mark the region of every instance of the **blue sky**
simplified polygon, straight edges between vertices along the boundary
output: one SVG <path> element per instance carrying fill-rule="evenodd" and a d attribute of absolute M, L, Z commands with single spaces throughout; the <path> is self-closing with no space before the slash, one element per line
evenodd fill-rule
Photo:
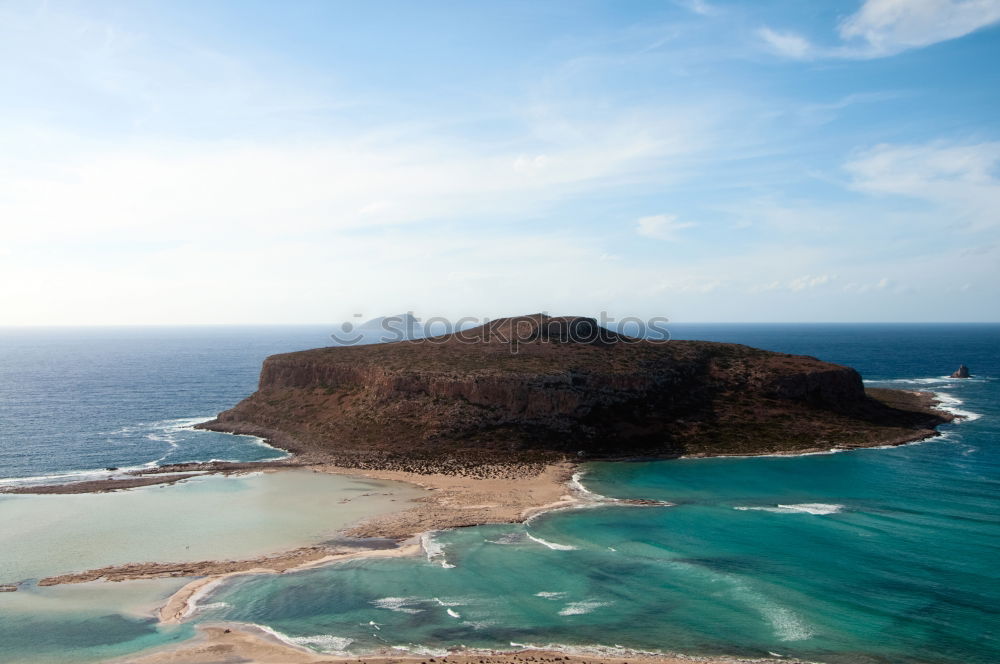
<path fill-rule="evenodd" d="M 411 310 L 423 315 L 491 317 L 528 312 L 663 316 L 679 321 L 997 321 L 1000 308 L 1000 0 L 541 2 L 0 2 L 0 324 L 326 323 Z"/>

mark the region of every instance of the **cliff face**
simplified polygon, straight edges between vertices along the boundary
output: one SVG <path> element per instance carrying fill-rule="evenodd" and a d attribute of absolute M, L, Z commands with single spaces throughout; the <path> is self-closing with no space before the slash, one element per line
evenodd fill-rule
<path fill-rule="evenodd" d="M 379 345 L 319 349 L 273 356 L 264 362 L 258 391 L 205 427 L 213 429 L 261 434 L 288 448 L 319 458 L 356 466 L 464 468 L 507 461 L 543 460 L 561 455 L 590 458 L 653 455 L 759 453 L 889 443 L 925 436 L 940 420 L 931 415 L 892 408 L 867 395 L 857 371 L 808 357 L 779 354 L 737 345 L 688 341 L 653 342 L 629 339 L 600 328 L 592 319 L 534 316 L 500 320 L 451 336 Z"/>

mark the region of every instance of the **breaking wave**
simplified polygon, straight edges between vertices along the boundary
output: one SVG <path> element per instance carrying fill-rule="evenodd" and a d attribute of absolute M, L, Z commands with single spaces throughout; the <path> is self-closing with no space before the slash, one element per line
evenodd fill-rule
<path fill-rule="evenodd" d="M 799 504 L 779 504 L 775 506 L 736 506 L 732 509 L 743 511 L 763 511 L 777 513 L 803 513 L 817 515 L 825 515 L 837 513 L 844 509 L 844 505 L 836 504 L 812 503 L 803 503 Z"/>
<path fill-rule="evenodd" d="M 536 537 L 526 532 L 527 537 L 533 541 L 549 548 L 549 549 L 562 551 L 577 550 L 577 546 L 567 545 L 549 542 L 541 538 Z"/>
<path fill-rule="evenodd" d="M 287 644 L 300 647 L 306 647 L 327 654 L 342 656 L 350 656 L 346 649 L 354 640 L 350 638 L 327 635 L 316 635 L 296 637 L 285 634 L 265 625 L 253 624 L 254 627 Z"/>
<path fill-rule="evenodd" d="M 935 391 L 934 394 L 937 401 L 936 405 L 939 409 L 950 413 L 967 421 L 972 421 L 980 418 L 981 414 L 959 408 L 957 407 L 965 403 L 964 401 L 945 392 Z"/>
<path fill-rule="evenodd" d="M 435 538 L 436 530 L 430 532 L 426 532 L 421 535 L 421 543 L 426 555 L 428 561 L 439 564 L 442 568 L 454 568 L 455 565 L 448 563 L 445 554 L 445 546 Z"/>
<path fill-rule="evenodd" d="M 415 608 L 412 606 L 426 601 L 419 598 L 413 597 L 387 597 L 373 600 L 370 603 L 377 608 L 385 609 L 397 612 L 411 614 L 416 614 L 420 613 L 425 609 Z"/>

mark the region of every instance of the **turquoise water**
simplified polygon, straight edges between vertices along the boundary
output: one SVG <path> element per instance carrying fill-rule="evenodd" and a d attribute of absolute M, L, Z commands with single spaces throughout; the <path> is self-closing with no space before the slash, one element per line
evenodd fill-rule
<path fill-rule="evenodd" d="M 93 583 L 43 588 L 29 585 L 14 593 L 1 593 L 0 598 L 0 659 L 5 664 L 62 664 L 72 662 L 98 662 L 153 647 L 182 642 L 194 636 L 195 632 L 191 625 L 160 626 L 152 612 L 189 579 L 160 579 L 122 583 Z"/>
<path fill-rule="evenodd" d="M 673 506 L 649 507 L 602 505 L 545 514 L 524 525 L 475 527 L 436 534 L 430 557 L 357 561 L 295 574 L 236 578 L 204 599 L 194 623 L 223 619 L 264 625 L 295 643 L 323 651 L 360 653 L 393 645 L 431 652 L 458 645 L 509 649 L 513 644 L 603 646 L 703 654 L 790 655 L 824 662 L 974 664 L 1000 661 L 995 631 L 1000 605 L 994 562 L 1000 558 L 1000 430 L 1000 325 L 737 326 L 674 326 L 673 335 L 732 341 L 851 364 L 876 385 L 940 391 L 954 408 L 979 416 L 944 429 L 947 435 L 930 442 L 898 448 L 790 458 L 715 459 L 588 465 L 581 482 L 596 495 L 664 499 Z M 191 623 L 173 631 L 158 628 L 134 600 L 96 594 L 87 606 L 28 587 L 47 602 L 0 604 L 0 651 L 20 662 L 88 661 L 179 639 L 191 634 Z M 233 394 L 232 402 L 253 389 L 254 355 L 269 347 L 303 343 L 307 334 L 281 340 L 278 334 L 257 345 L 236 333 L 230 341 L 171 338 L 184 362 L 169 371 L 187 386 L 171 390 L 174 412 L 139 408 L 145 419 L 196 416 Z M 230 374 L 206 372 L 199 363 L 202 347 L 220 348 L 243 369 Z M 70 458 L 48 462 L 41 452 L 9 475 L 36 473 L 44 468 L 79 469 Z M 976 376 L 967 382 L 942 378 L 963 361 Z M 101 465 L 115 458 L 96 435 L 85 444 L 100 449 Z M 140 462 L 155 451 L 150 440 L 128 451 Z M 144 395 L 139 405 L 155 401 L 156 385 L 137 386 L 127 383 Z M 58 427 L 57 420 L 35 417 L 46 432 Z M 43 430 L 30 435 L 35 447 L 48 445 Z M 113 410 L 117 422 L 129 423 L 128 408 Z M 153 353 L 153 369 L 171 356 Z M 142 339 L 129 342 L 134 349 L 152 346 Z M 67 427 L 85 428 L 83 419 L 72 419 Z M 207 443 L 196 454 L 214 454 Z"/>
<path fill-rule="evenodd" d="M 216 592 L 211 601 L 224 603 L 202 617 L 264 624 L 295 643 L 327 651 L 364 652 L 389 646 L 435 651 L 459 644 L 475 647 L 510 648 L 514 644 L 600 646 L 704 654 L 785 655 L 827 662 L 882 662 L 985 663 L 1000 661 L 995 631 L 1000 605 L 995 565 L 1000 556 L 998 420 L 1000 404 L 997 327 L 977 329 L 963 339 L 951 330 L 931 327 L 894 333 L 891 327 L 845 336 L 825 329 L 810 349 L 808 329 L 789 336 L 788 347 L 853 363 L 882 386 L 938 390 L 953 407 L 975 417 L 944 429 L 947 435 L 920 445 L 788 458 L 737 458 L 587 465 L 582 483 L 598 495 L 671 501 L 672 507 L 601 506 L 550 513 L 523 525 L 478 527 L 437 534 L 436 541 L 443 554 L 428 559 L 360 561 L 292 576 L 242 579 Z M 941 377 L 961 360 L 974 366 L 977 377 L 966 382 Z M 758 345 L 782 346 L 773 329 L 757 329 Z"/>

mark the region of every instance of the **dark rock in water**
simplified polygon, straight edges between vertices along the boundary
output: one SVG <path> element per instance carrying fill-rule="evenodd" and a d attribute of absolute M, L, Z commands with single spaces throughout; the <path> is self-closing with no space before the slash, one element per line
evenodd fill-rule
<path fill-rule="evenodd" d="M 591 459 L 654 456 L 773 453 L 897 443 L 934 434 L 929 429 L 944 420 L 922 409 L 900 409 L 867 392 L 857 371 L 809 357 L 770 352 L 740 345 L 699 341 L 654 341 L 631 338 L 602 327 L 592 318 L 533 315 L 498 320 L 454 334 L 405 342 L 325 348 L 271 356 L 264 363 L 257 392 L 201 428 L 260 435 L 293 452 L 354 467 L 456 473 L 493 464 L 542 462 L 570 457 Z M 899 392 L 900 399 L 916 400 L 915 395 Z"/>
<path fill-rule="evenodd" d="M 970 373 L 968 368 L 966 365 L 962 364 L 956 371 L 951 374 L 950 378 L 970 378 Z"/>
<path fill-rule="evenodd" d="M 118 471 L 119 469 L 119 467 L 111 466 L 105 468 L 106 471 Z"/>

